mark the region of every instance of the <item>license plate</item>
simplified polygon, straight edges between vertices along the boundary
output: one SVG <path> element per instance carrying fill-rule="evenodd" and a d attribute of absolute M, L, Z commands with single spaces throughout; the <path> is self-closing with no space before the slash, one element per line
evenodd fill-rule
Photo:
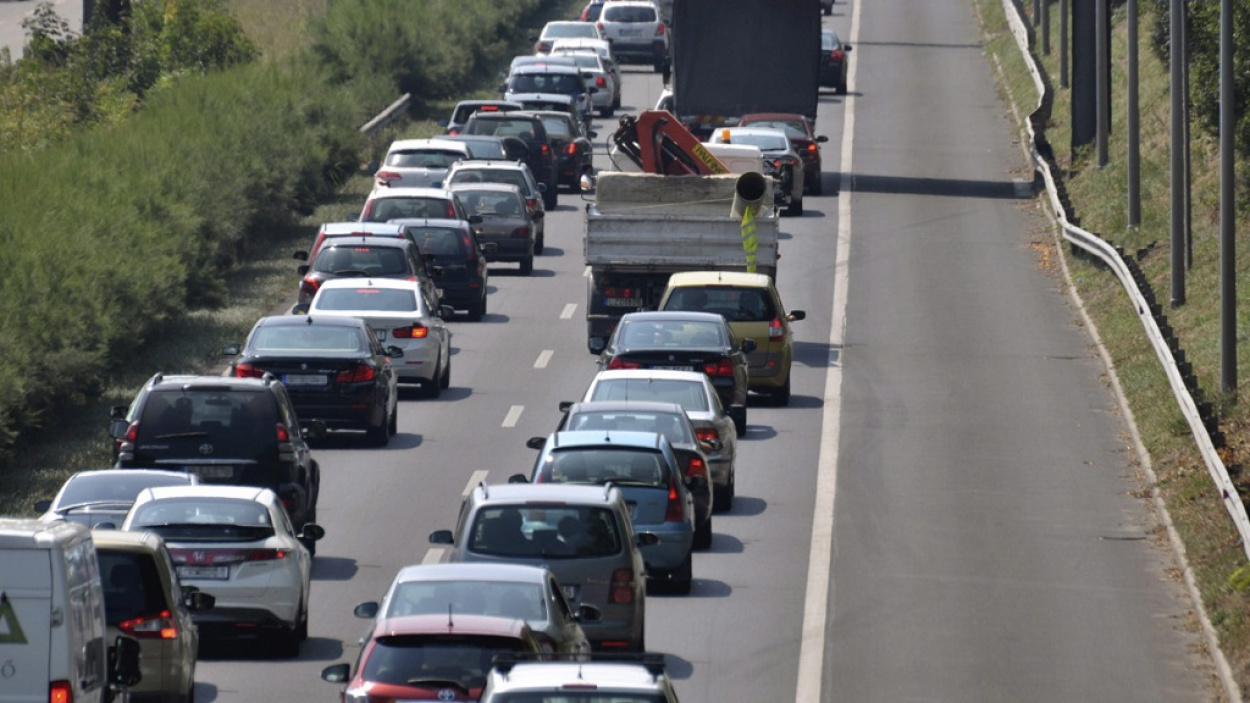
<path fill-rule="evenodd" d="M 282 379 L 285 384 L 294 386 L 301 385 L 325 385 L 328 381 L 328 377 L 323 374 L 285 374 Z"/>
<path fill-rule="evenodd" d="M 227 580 L 229 577 L 229 566 L 178 566 L 177 571 L 180 578 L 187 579 L 196 579 Z"/>
<path fill-rule="evenodd" d="M 695 367 L 691 366 L 675 366 L 667 365 L 665 366 L 659 366 L 653 367 L 659 370 L 684 371 L 693 371 Z"/>
<path fill-rule="evenodd" d="M 232 477 L 234 472 L 234 467 L 229 465 L 199 465 L 185 467 L 185 471 L 206 479 L 228 479 Z"/>
<path fill-rule="evenodd" d="M 566 599 L 571 603 L 577 603 L 578 586 L 562 585 L 561 589 Z"/>
<path fill-rule="evenodd" d="M 610 307 L 623 307 L 638 308 L 643 306 L 643 300 L 640 298 L 605 298 L 605 306 Z"/>
<path fill-rule="evenodd" d="M 642 32 L 642 29 L 636 29 L 622 28 L 620 31 L 621 36 L 626 37 L 634 37 L 641 36 Z"/>

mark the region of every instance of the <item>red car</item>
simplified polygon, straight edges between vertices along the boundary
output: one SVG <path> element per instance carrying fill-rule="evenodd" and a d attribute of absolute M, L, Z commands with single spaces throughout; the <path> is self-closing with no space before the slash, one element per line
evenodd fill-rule
<path fill-rule="evenodd" d="M 742 116 L 738 126 L 747 127 L 763 127 L 781 129 L 787 134 L 795 149 L 804 161 L 804 193 L 819 195 L 823 192 L 822 181 L 822 164 L 819 144 L 827 142 L 827 137 L 823 135 L 815 135 L 811 124 L 803 115 L 794 113 L 755 113 Z"/>
<path fill-rule="evenodd" d="M 530 628 L 524 621 L 482 615 L 459 615 L 453 614 L 403 616 L 380 620 L 363 648 L 354 673 L 349 663 L 338 663 L 322 670 L 322 680 L 347 684 L 340 696 L 340 700 L 391 703 L 425 700 L 474 702 L 479 699 L 495 655 L 506 652 L 519 654 L 518 659 L 541 658 L 543 650 Z"/>

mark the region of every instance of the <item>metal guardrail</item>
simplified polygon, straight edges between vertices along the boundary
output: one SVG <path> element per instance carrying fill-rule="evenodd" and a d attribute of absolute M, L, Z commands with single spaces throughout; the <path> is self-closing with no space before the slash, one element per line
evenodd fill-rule
<path fill-rule="evenodd" d="M 1241 539 L 1243 552 L 1250 558 L 1250 517 L 1205 424 L 1202 412 L 1185 379 L 1189 372 L 1182 372 L 1182 364 L 1189 369 L 1181 354 L 1175 353 L 1157 318 L 1161 312 L 1152 295 L 1144 294 L 1137 280 L 1140 270 L 1126 261 L 1119 250 L 1098 236 L 1071 223 L 1062 201 L 1049 163 L 1039 149 L 1038 138 L 1031 119 L 1026 124 L 1034 166 L 1044 179 L 1050 204 L 1062 227 L 1065 240 L 1100 260 L 1118 277 L 1136 311 L 1145 332 L 1167 377 L 1174 396 L 1189 426 L 1200 454 Z M 1029 31 L 1017 5 L 1011 0 L 1001 0 L 1013 34 L 1031 74 L 1039 95 L 1038 110 L 1042 108 L 1047 96 L 1047 88 L 1029 48 Z"/>
<path fill-rule="evenodd" d="M 391 122 L 399 115 L 406 111 L 411 101 L 411 93 L 406 93 L 398 99 L 371 120 L 359 128 L 360 133 L 371 134 Z"/>

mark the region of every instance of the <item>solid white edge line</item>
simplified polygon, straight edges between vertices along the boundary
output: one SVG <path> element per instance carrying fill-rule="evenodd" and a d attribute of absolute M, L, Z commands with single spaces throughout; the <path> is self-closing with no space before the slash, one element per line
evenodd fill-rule
<path fill-rule="evenodd" d="M 541 352 L 534 364 L 534 369 L 545 369 L 548 365 L 555 351 L 547 349 Z"/>
<path fill-rule="evenodd" d="M 512 405 L 508 411 L 503 421 L 501 426 L 505 428 L 511 428 L 516 425 L 524 409 L 524 405 Z"/>
<path fill-rule="evenodd" d="M 576 303 L 567 303 L 560 314 L 560 319 L 565 320 L 571 319 L 576 311 L 577 305 Z"/>
<path fill-rule="evenodd" d="M 834 515 L 840 430 L 840 410 L 844 357 L 841 353 L 845 337 L 846 309 L 851 237 L 852 149 L 855 121 L 855 101 L 844 98 L 844 125 L 841 142 L 837 240 L 829 344 L 829 361 L 823 399 L 822 428 L 801 641 L 795 703 L 812 703 L 821 699 L 827 625 L 833 578 L 831 566 L 834 543 Z M 851 2 L 851 45 L 858 43 L 860 14 L 858 2 Z M 848 84 L 854 87 L 858 64 L 856 60 L 848 69 Z"/>

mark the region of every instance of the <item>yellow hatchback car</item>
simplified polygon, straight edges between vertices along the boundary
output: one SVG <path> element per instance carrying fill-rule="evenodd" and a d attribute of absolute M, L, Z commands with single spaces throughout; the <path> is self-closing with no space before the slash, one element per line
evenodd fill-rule
<path fill-rule="evenodd" d="M 738 339 L 750 338 L 756 341 L 756 349 L 748 355 L 749 390 L 769 395 L 775 405 L 787 406 L 791 393 L 791 369 L 793 353 L 793 341 L 790 323 L 805 319 L 805 311 L 797 310 L 786 313 L 772 279 L 764 274 L 738 272 L 697 271 L 672 274 L 659 306 L 663 311 L 696 311 L 722 314 Z"/>

